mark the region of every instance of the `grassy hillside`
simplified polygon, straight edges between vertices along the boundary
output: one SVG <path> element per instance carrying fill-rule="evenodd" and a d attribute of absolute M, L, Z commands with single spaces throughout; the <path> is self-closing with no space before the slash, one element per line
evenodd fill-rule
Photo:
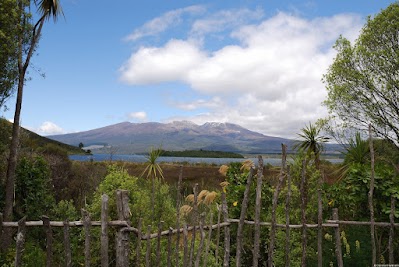
<path fill-rule="evenodd" d="M 77 147 L 69 145 L 53 140 L 46 138 L 24 128 L 21 128 L 21 149 L 31 149 L 35 150 L 35 149 L 43 147 L 49 144 L 54 145 L 66 150 L 70 154 L 80 154 L 85 153 L 83 150 Z M 8 147 L 11 140 L 12 130 L 12 123 L 3 118 L 0 118 L 0 152 L 5 151 Z"/>

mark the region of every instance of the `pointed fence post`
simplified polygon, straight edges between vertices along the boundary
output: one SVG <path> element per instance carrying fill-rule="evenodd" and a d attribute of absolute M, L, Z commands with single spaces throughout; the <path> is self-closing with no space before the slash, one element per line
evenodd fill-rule
<path fill-rule="evenodd" d="M 108 267 L 109 265 L 109 258 L 108 251 L 109 247 L 108 230 L 108 214 L 109 212 L 108 207 L 108 203 L 109 197 L 105 194 L 102 195 L 101 214 L 101 267 Z"/>
<path fill-rule="evenodd" d="M 83 224 L 85 237 L 85 246 L 84 250 L 85 258 L 85 267 L 90 267 L 91 256 L 90 249 L 91 235 L 90 231 L 91 225 L 91 220 L 90 215 L 87 210 L 82 209 Z"/>
<path fill-rule="evenodd" d="M 230 258 L 230 226 L 228 225 L 226 225 L 224 230 L 224 241 L 225 251 L 224 258 L 223 267 L 227 267 L 229 266 Z M 224 222 L 228 223 L 228 208 L 226 199 L 226 195 L 224 191 L 222 193 L 222 209 Z"/>
<path fill-rule="evenodd" d="M 395 198 L 392 194 L 391 196 L 391 208 L 389 217 L 390 219 L 390 225 L 389 240 L 389 244 L 388 248 L 389 252 L 389 264 L 394 264 L 394 247 L 393 243 L 394 237 L 394 227 L 395 220 L 394 222 L 395 216 Z"/>
<path fill-rule="evenodd" d="M 339 209 L 335 208 L 333 210 L 333 219 L 338 225 L 335 229 L 335 243 L 336 247 L 335 250 L 337 262 L 337 266 L 339 267 L 343 267 L 342 249 L 340 232 L 339 223 L 338 210 Z"/>
<path fill-rule="evenodd" d="M 306 168 L 306 160 L 303 160 L 302 165 L 301 182 L 300 186 L 301 200 L 301 212 L 302 232 L 302 250 L 301 267 L 306 266 L 306 262 L 307 252 L 306 253 L 307 245 L 307 233 L 306 216 L 307 196 L 307 189 Z"/>
<path fill-rule="evenodd" d="M 370 221 L 371 223 L 370 228 L 372 255 L 372 265 L 373 267 L 376 263 L 376 251 L 375 230 L 375 223 L 374 210 L 373 197 L 374 191 L 375 169 L 374 170 L 375 164 L 374 149 L 373 145 L 372 128 L 371 124 L 370 123 L 369 126 L 369 145 L 370 149 L 371 165 L 370 190 L 369 188 L 368 197 L 370 216 Z"/>
<path fill-rule="evenodd" d="M 278 198 L 282 186 L 284 181 L 286 165 L 286 145 L 282 143 L 282 165 L 279 177 L 279 180 L 273 196 L 272 205 L 272 213 L 271 224 L 270 237 L 270 241 L 268 254 L 268 266 L 271 267 L 273 266 L 273 258 L 275 242 L 276 230 L 276 213 Z"/>
<path fill-rule="evenodd" d="M 288 165 L 287 168 L 287 194 L 285 211 L 286 223 L 286 229 L 285 258 L 285 266 L 288 267 L 290 266 L 290 249 L 291 245 L 290 240 L 290 215 L 289 217 L 290 211 L 290 205 L 292 192 L 291 191 L 291 180 L 290 169 L 290 165 Z"/>
<path fill-rule="evenodd" d="M 52 259 L 53 255 L 53 251 L 52 247 L 53 239 L 52 230 L 50 226 L 50 221 L 49 217 L 45 216 L 42 216 L 43 225 L 45 230 L 46 236 L 46 267 L 51 267 L 53 266 Z"/>
<path fill-rule="evenodd" d="M 64 241 L 65 257 L 66 265 L 67 267 L 71 267 L 72 265 L 72 256 L 70 240 L 69 223 L 68 219 L 67 219 L 63 222 L 64 226 L 63 228 L 64 230 Z"/>
<path fill-rule="evenodd" d="M 253 267 L 258 267 L 260 255 L 260 223 L 261 201 L 262 186 L 263 174 L 263 159 L 261 155 L 259 155 L 258 158 L 257 184 L 256 191 L 256 197 L 255 216 L 254 239 L 253 260 Z"/>
<path fill-rule="evenodd" d="M 238 224 L 237 233 L 237 239 L 236 260 L 236 267 L 241 267 L 241 258 L 243 242 L 243 235 L 244 223 L 248 207 L 248 205 L 250 189 L 253 179 L 254 174 L 254 170 L 251 166 L 249 173 L 247 177 L 247 182 L 242 203 L 241 206 L 240 219 Z"/>
<path fill-rule="evenodd" d="M 129 238 L 129 232 L 121 229 L 116 233 L 116 267 L 122 267 L 129 266 L 130 245 Z M 125 221 L 127 222 L 127 226 L 130 224 L 128 222 L 131 214 L 128 203 L 129 201 L 128 190 L 116 190 L 116 204 L 117 208 L 118 220 Z"/>
<path fill-rule="evenodd" d="M 24 246 L 26 238 L 26 216 L 19 221 L 18 222 L 18 230 L 16 240 L 16 249 L 15 262 L 15 266 L 18 267 L 22 266 L 22 255 L 24 250 Z"/>
<path fill-rule="evenodd" d="M 322 267 L 322 251 L 323 233 L 322 222 L 323 218 L 323 214 L 322 195 L 322 187 L 324 180 L 324 173 L 323 171 L 320 175 L 317 192 L 318 198 L 318 245 L 317 249 L 318 263 L 318 267 Z"/>

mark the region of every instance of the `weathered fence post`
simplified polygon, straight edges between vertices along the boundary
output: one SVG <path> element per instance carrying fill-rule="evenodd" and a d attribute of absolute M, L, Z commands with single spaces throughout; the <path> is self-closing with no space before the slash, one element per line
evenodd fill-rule
<path fill-rule="evenodd" d="M 335 208 L 333 210 L 333 219 L 338 225 L 335 229 L 335 242 L 336 248 L 335 248 L 337 263 L 338 267 L 343 267 L 342 251 L 341 242 L 340 230 L 339 225 L 339 221 L 338 210 L 339 209 Z"/>
<path fill-rule="evenodd" d="M 195 248 L 196 230 L 197 223 L 198 219 L 198 183 L 196 183 L 193 188 L 194 196 L 193 210 L 192 215 L 193 213 L 193 218 L 192 218 L 194 223 L 193 226 L 191 243 L 190 254 L 189 258 L 188 267 L 191 267 L 193 262 L 194 252 Z"/>
<path fill-rule="evenodd" d="M 108 246 L 109 248 L 108 231 L 108 201 L 109 199 L 107 195 L 103 194 L 102 196 L 101 213 L 101 267 L 108 267 L 109 265 Z"/>
<path fill-rule="evenodd" d="M 70 239 L 69 227 L 69 223 L 68 219 L 66 219 L 63 224 L 64 224 L 64 240 L 65 258 L 66 266 L 69 267 L 73 266 L 72 265 L 72 257 Z"/>
<path fill-rule="evenodd" d="M 85 247 L 84 251 L 85 257 L 85 265 L 86 267 L 90 267 L 90 263 L 91 257 L 90 251 L 91 233 L 90 235 L 91 221 L 90 215 L 87 210 L 82 209 L 82 214 L 84 231 L 85 235 Z"/>
<path fill-rule="evenodd" d="M 140 218 L 138 224 L 137 242 L 136 247 L 136 266 L 140 266 L 141 251 L 141 247 L 142 231 L 142 218 Z"/>
<path fill-rule="evenodd" d="M 177 214 L 176 223 L 176 229 L 180 229 L 180 215 L 181 195 L 181 191 L 180 193 L 181 188 L 183 173 L 183 167 L 184 166 L 180 165 L 180 170 L 179 175 L 177 188 L 176 203 Z M 175 256 L 175 266 L 179 266 L 179 260 L 180 240 L 180 231 L 177 231 L 176 239 Z"/>
<path fill-rule="evenodd" d="M 240 218 L 238 225 L 237 232 L 237 240 L 236 259 L 236 267 L 240 267 L 241 265 L 241 259 L 243 236 L 244 222 L 246 215 L 248 207 L 250 188 L 252 183 L 254 170 L 252 166 L 249 173 L 247 177 L 247 182 L 246 187 L 244 193 L 243 200 L 241 205 Z"/>
<path fill-rule="evenodd" d="M 390 219 L 390 225 L 389 240 L 389 244 L 388 248 L 389 252 L 389 264 L 394 264 L 394 247 L 393 243 L 394 237 L 394 231 L 395 205 L 395 198 L 392 194 L 391 196 L 391 208 L 389 217 Z"/>
<path fill-rule="evenodd" d="M 151 225 L 148 225 L 147 228 L 147 234 L 146 239 L 147 237 L 146 244 L 146 267 L 150 267 L 151 265 L 151 241 L 150 237 L 151 233 Z"/>
<path fill-rule="evenodd" d="M 183 266 L 187 266 L 188 256 L 188 235 L 187 224 L 185 223 L 183 227 L 183 259 Z"/>
<path fill-rule="evenodd" d="M 0 212 L 0 245 L 2 240 L 3 225 L 3 213 Z M 2 252 L 2 249 L 0 249 L 0 252 Z"/>
<path fill-rule="evenodd" d="M 173 228 L 171 227 L 169 227 L 168 239 L 167 256 L 167 266 L 170 267 L 172 263 L 171 259 L 172 253 L 172 236 L 173 232 L 172 234 Z M 179 229 L 178 230 L 179 232 Z"/>
<path fill-rule="evenodd" d="M 45 216 L 42 216 L 43 225 L 45 230 L 46 236 L 46 267 L 50 267 L 52 266 L 52 262 L 53 252 L 52 245 L 53 239 L 52 230 L 50 226 L 50 222 L 49 217 Z"/>
<path fill-rule="evenodd" d="M 319 174 L 321 175 L 320 176 L 317 190 L 318 202 L 318 245 L 317 249 L 318 263 L 318 267 L 322 267 L 322 251 L 323 231 L 322 225 L 323 219 L 323 214 L 322 195 L 322 187 L 324 180 L 324 172 Z"/>
<path fill-rule="evenodd" d="M 261 155 L 259 155 L 258 158 L 257 184 L 256 191 L 256 197 L 255 216 L 254 239 L 253 260 L 253 267 L 257 267 L 260 256 L 260 222 L 261 200 L 262 184 L 263 176 L 263 159 Z"/>
<path fill-rule="evenodd" d="M 212 235 L 213 216 L 213 213 L 210 214 L 209 230 L 206 246 L 204 259 L 203 264 L 204 267 L 208 266 L 207 265 L 207 261 L 209 249 Z"/>
<path fill-rule="evenodd" d="M 220 224 L 221 218 L 222 208 L 220 205 L 218 208 L 217 229 L 216 238 L 216 247 L 215 254 L 216 264 L 218 264 L 219 260 L 219 253 L 220 236 Z"/>
<path fill-rule="evenodd" d="M 201 257 L 204 243 L 205 236 L 204 227 L 204 219 L 205 215 L 203 212 L 200 216 L 200 243 L 197 251 L 196 258 L 194 266 L 197 267 L 199 267 Z"/>
<path fill-rule="evenodd" d="M 161 238 L 162 226 L 164 222 L 162 221 L 160 221 L 158 225 L 158 230 L 157 241 L 156 258 L 156 266 L 160 266 L 160 259 L 161 243 Z"/>
<path fill-rule="evenodd" d="M 229 265 L 230 259 L 230 226 L 228 225 L 226 225 L 224 230 L 224 248 L 225 246 L 224 261 L 223 266 L 226 267 L 230 266 Z M 228 208 L 226 199 L 226 195 L 224 191 L 222 193 L 221 199 L 222 197 L 222 209 L 224 222 L 227 223 L 228 221 Z"/>
<path fill-rule="evenodd" d="M 129 235 L 129 231 L 123 231 L 123 228 L 117 232 L 116 237 L 116 267 L 124 267 L 129 266 L 129 256 L 130 252 Z M 128 203 L 129 201 L 128 190 L 116 190 L 116 204 L 117 208 L 118 220 L 127 222 L 126 226 L 130 226 L 129 225 L 128 221 L 131 215 Z"/>
<path fill-rule="evenodd" d="M 279 180 L 273 196 L 272 205 L 272 215 L 271 222 L 270 239 L 268 255 L 268 266 L 271 267 L 273 266 L 273 260 L 274 248 L 276 232 L 276 213 L 278 198 L 284 179 L 285 175 L 286 161 L 286 145 L 282 143 L 282 165 L 279 177 Z"/>
<path fill-rule="evenodd" d="M 370 190 L 369 188 L 368 197 L 370 215 L 371 229 L 370 228 L 372 255 L 372 265 L 373 267 L 376 263 L 376 253 L 375 232 L 375 222 L 374 211 L 373 196 L 374 188 L 375 172 L 374 168 L 375 164 L 374 149 L 373 145 L 372 128 L 371 124 L 369 124 L 369 145 L 370 149 L 371 165 Z"/>
<path fill-rule="evenodd" d="M 290 266 L 290 249 L 291 245 L 290 240 L 290 205 L 292 192 L 291 191 L 291 180 L 290 169 L 290 165 L 288 165 L 287 168 L 287 190 L 286 205 L 285 209 L 286 225 L 286 229 L 285 258 L 285 266 L 288 267 Z"/>
<path fill-rule="evenodd" d="M 26 220 L 26 216 L 24 217 L 18 221 L 18 230 L 16 240 L 16 251 L 15 262 L 15 266 L 18 267 L 22 266 L 22 255 L 24 250 L 24 246 L 26 237 L 26 223 L 25 225 Z"/>
<path fill-rule="evenodd" d="M 302 232 L 302 250 L 301 267 L 306 266 L 306 258 L 307 237 L 307 233 L 306 216 L 307 196 L 307 189 L 306 168 L 306 160 L 303 160 L 302 165 L 301 182 L 300 186 L 301 200 L 301 212 Z"/>

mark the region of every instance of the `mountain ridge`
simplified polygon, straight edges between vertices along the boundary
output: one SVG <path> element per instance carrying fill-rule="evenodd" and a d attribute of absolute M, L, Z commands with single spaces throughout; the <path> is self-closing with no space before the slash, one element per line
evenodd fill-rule
<path fill-rule="evenodd" d="M 68 134 L 47 136 L 49 138 L 57 141 L 76 146 L 82 142 L 86 147 L 95 145 L 99 146 L 103 146 L 103 148 L 93 150 L 94 153 L 107 153 L 106 148 L 112 147 L 117 154 L 127 154 L 148 152 L 150 147 L 157 147 L 162 146 L 163 149 L 172 151 L 191 150 L 197 150 L 201 149 L 243 153 L 277 153 L 281 152 L 281 143 L 285 143 L 290 148 L 294 140 L 265 135 L 245 128 L 239 125 L 231 123 L 208 122 L 201 125 L 198 125 L 190 121 L 175 121 L 167 123 L 151 122 L 141 123 L 123 122 L 91 130 Z"/>

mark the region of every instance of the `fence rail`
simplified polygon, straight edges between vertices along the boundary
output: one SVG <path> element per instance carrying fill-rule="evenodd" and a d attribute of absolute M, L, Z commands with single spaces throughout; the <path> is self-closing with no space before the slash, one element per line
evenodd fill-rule
<path fill-rule="evenodd" d="M 249 172 L 241 206 L 240 219 L 229 218 L 225 192 L 222 193 L 217 222 L 213 223 L 213 216 L 208 225 L 204 221 L 204 217 L 198 213 L 198 184 L 194 188 L 194 204 L 193 208 L 195 216 L 194 225 L 181 224 L 179 209 L 181 202 L 181 196 L 176 197 L 177 215 L 176 228 L 170 227 L 164 231 L 162 221 L 158 223 L 158 229 L 155 233 L 151 233 L 151 226 L 144 227 L 140 218 L 137 228 L 131 225 L 128 192 L 124 190 L 117 190 L 115 194 L 118 220 L 109 220 L 108 195 L 102 195 L 101 221 L 91 221 L 90 214 L 82 209 L 82 221 L 51 221 L 47 216 L 43 216 L 41 221 L 28 221 L 24 218 L 17 222 L 4 222 L 0 212 L 0 239 L 3 231 L 7 228 L 18 228 L 16 236 L 16 245 L 15 266 L 22 266 L 22 256 L 26 235 L 27 227 L 43 227 L 46 235 L 46 266 L 52 266 L 53 252 L 53 241 L 52 228 L 63 228 L 64 235 L 65 263 L 67 267 L 72 266 L 72 257 L 70 241 L 70 227 L 79 227 L 84 229 L 84 243 L 85 266 L 91 266 L 91 229 L 98 226 L 101 230 L 100 238 L 101 250 L 101 267 L 110 266 L 109 251 L 110 253 L 109 228 L 115 228 L 115 266 L 120 267 L 131 266 L 132 240 L 132 233 L 136 241 L 135 258 L 134 266 L 161 266 L 161 237 L 167 238 L 167 266 L 200 266 L 201 262 L 206 267 L 210 249 L 209 245 L 213 234 L 216 240 L 213 254 L 218 265 L 229 266 L 231 261 L 231 235 L 235 234 L 236 247 L 235 264 L 238 267 L 242 266 L 243 237 L 244 224 L 253 226 L 253 266 L 258 266 L 261 253 L 267 253 L 267 266 L 274 266 L 274 249 L 276 245 L 276 228 L 285 229 L 286 238 L 285 242 L 285 266 L 290 266 L 290 229 L 300 229 L 302 250 L 301 265 L 306 266 L 308 234 L 308 229 L 317 229 L 317 256 L 318 266 L 322 266 L 323 258 L 322 252 L 323 232 L 327 228 L 332 228 L 334 232 L 336 262 L 339 267 L 343 267 L 343 260 L 340 227 L 350 225 L 370 227 L 372 251 L 372 265 L 375 264 L 375 227 L 389 227 L 389 264 L 394 264 L 394 240 L 395 228 L 399 227 L 399 223 L 395 223 L 395 197 L 391 197 L 389 222 L 375 222 L 373 208 L 370 212 L 370 221 L 351 221 L 339 220 L 338 209 L 334 208 L 331 216 L 332 220 L 323 220 L 322 192 L 321 188 L 323 176 L 319 181 L 317 187 L 318 200 L 317 223 L 308 223 L 306 215 L 307 197 L 307 187 L 305 161 L 303 165 L 300 184 L 301 212 L 300 224 L 291 224 L 290 219 L 291 185 L 290 166 L 286 166 L 286 148 L 282 144 L 282 166 L 277 185 L 273 194 L 271 222 L 260 222 L 263 173 L 263 158 L 258 156 L 258 169 L 257 174 L 252 167 Z M 277 201 L 285 178 L 288 191 L 285 204 L 286 224 L 279 224 L 276 220 Z M 254 221 L 246 220 L 250 189 L 253 180 L 256 180 L 256 201 Z M 270 227 L 268 250 L 264 252 L 260 252 L 260 243 L 261 227 Z M 151 262 L 151 239 L 156 239 L 155 262 Z M 369 194 L 369 207 L 373 207 L 373 180 Z M 178 188 L 179 193 L 182 177 L 182 170 L 179 175 Z M 233 224 L 237 225 L 236 233 L 232 233 L 231 228 Z M 145 257 L 141 252 L 142 246 L 146 246 Z M 223 243 L 223 255 L 218 251 Z M 372 152 L 372 144 L 369 145 Z M 195 244 L 196 239 L 199 243 Z"/>

